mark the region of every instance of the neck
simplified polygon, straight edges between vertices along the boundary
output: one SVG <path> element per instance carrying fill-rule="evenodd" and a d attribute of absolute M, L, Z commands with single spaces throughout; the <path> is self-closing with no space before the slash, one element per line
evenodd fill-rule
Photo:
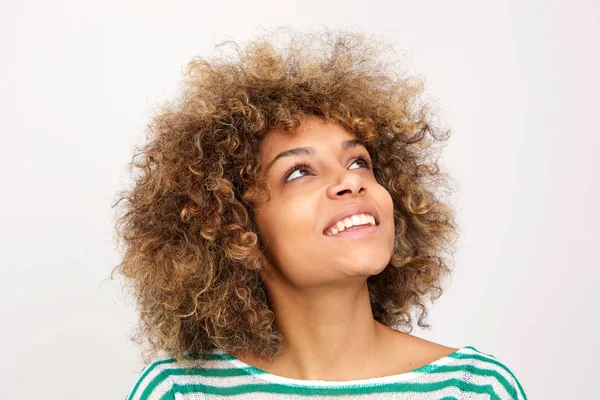
<path fill-rule="evenodd" d="M 373 319 L 367 283 L 363 281 L 360 285 L 321 288 L 301 291 L 277 285 L 269 288 L 277 328 L 285 340 L 285 351 L 273 361 L 254 361 L 254 365 L 277 375 L 308 380 L 343 380 L 362 379 L 377 366 L 377 361 L 384 358 L 384 344 L 392 330 Z"/>

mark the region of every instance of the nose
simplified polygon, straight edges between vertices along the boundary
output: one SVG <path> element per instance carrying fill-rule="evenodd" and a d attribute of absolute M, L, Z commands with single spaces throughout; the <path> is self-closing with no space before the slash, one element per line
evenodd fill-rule
<path fill-rule="evenodd" d="M 363 195 L 366 191 L 365 180 L 360 174 L 353 170 L 348 170 L 340 166 L 341 172 L 336 174 L 335 181 L 327 189 L 327 195 L 332 199 L 338 199 L 343 196 L 351 197 L 359 195 Z"/>

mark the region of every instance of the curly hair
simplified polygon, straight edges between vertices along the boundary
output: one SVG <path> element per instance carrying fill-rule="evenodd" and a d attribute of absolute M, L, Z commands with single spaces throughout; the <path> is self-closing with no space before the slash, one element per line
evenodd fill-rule
<path fill-rule="evenodd" d="M 143 359 L 162 351 L 181 361 L 217 348 L 230 352 L 249 349 L 261 357 L 271 358 L 283 351 L 284 339 L 274 324 L 275 318 L 260 272 L 264 265 L 258 231 L 253 218 L 253 205 L 270 197 L 258 156 L 261 139 L 274 127 L 294 131 L 305 116 L 315 116 L 337 123 L 364 141 L 373 161 L 376 180 L 389 191 L 393 201 L 395 230 L 393 255 L 382 272 L 367 279 L 374 320 L 410 333 L 416 317 L 418 326 L 426 328 L 427 302 L 441 296 L 443 278 L 447 275 L 457 236 L 453 208 L 435 192 L 448 187 L 448 174 L 441 173 L 434 156 L 435 143 L 446 140 L 449 132 L 434 127 L 431 107 L 420 101 L 425 81 L 414 76 L 403 77 L 397 62 L 385 62 L 383 50 L 389 48 L 375 37 L 347 30 L 324 29 L 320 32 L 304 33 L 293 31 L 278 44 L 277 35 L 263 34 L 242 48 L 230 40 L 219 45 L 223 52 L 208 58 L 194 57 L 188 64 L 179 93 L 174 100 L 163 103 L 147 127 L 146 144 L 138 146 L 128 166 L 138 173 L 131 188 L 119 191 L 114 208 L 122 202 L 122 212 L 116 215 L 116 231 L 124 246 L 122 262 L 113 269 L 123 275 L 137 303 L 141 320 L 131 340 L 150 343 Z"/>

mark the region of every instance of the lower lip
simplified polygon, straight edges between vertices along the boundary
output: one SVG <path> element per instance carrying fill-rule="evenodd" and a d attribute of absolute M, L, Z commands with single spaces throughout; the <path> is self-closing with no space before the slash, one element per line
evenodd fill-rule
<path fill-rule="evenodd" d="M 371 226 L 370 224 L 369 226 L 365 226 L 355 229 L 349 231 L 345 230 L 334 235 L 330 235 L 324 234 L 327 238 L 331 238 L 333 239 L 337 238 L 346 239 L 351 239 L 365 237 L 373 234 L 379 230 L 379 225 Z"/>

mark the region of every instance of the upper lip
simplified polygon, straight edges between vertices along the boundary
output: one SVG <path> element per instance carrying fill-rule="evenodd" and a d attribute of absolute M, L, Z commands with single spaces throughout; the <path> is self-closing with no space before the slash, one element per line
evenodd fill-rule
<path fill-rule="evenodd" d="M 332 217 L 327 224 L 325 229 L 323 233 L 327 232 L 331 227 L 339 221 L 345 218 L 353 215 L 362 214 L 369 214 L 373 216 L 375 220 L 376 225 L 380 224 L 379 223 L 379 219 L 377 211 L 374 206 L 368 203 L 363 203 L 359 204 L 354 204 L 346 206 L 342 211 Z"/>

